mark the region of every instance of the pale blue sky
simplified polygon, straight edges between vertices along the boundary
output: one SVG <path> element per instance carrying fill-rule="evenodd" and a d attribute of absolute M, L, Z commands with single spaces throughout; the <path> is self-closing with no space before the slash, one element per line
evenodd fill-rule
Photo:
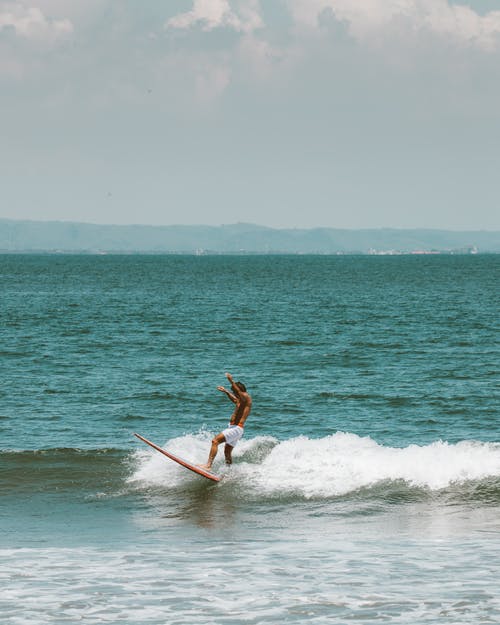
<path fill-rule="evenodd" d="M 243 221 L 278 227 L 419 227 L 461 229 L 500 229 L 500 2 L 491 0 L 462 1 L 434 0 L 152 0 L 0 0 L 0 83 L 1 121 L 0 162 L 0 217 L 106 223 L 219 224 Z"/>

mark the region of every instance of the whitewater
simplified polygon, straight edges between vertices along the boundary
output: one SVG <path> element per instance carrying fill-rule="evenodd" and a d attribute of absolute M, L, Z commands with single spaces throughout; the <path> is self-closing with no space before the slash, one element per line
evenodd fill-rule
<path fill-rule="evenodd" d="M 410 445 L 405 448 L 384 447 L 368 437 L 360 437 L 354 434 L 340 432 L 321 439 L 312 439 L 302 436 L 280 442 L 268 436 L 242 441 L 234 451 L 234 466 L 225 467 L 221 452 L 213 469 L 224 476 L 224 486 L 237 485 L 238 491 L 244 490 L 247 496 L 264 498 L 275 497 L 331 498 L 402 481 L 408 488 L 437 491 L 474 482 L 487 482 L 500 477 L 500 443 L 483 443 L 475 441 L 463 441 L 453 445 L 439 440 L 429 445 Z M 199 479 L 172 462 L 167 461 L 157 453 L 139 449 L 135 454 L 137 468 L 128 479 L 128 483 L 177 489 Z M 201 431 L 198 435 L 189 435 L 167 441 L 163 448 L 177 455 L 201 463 L 210 445 L 211 435 Z"/>

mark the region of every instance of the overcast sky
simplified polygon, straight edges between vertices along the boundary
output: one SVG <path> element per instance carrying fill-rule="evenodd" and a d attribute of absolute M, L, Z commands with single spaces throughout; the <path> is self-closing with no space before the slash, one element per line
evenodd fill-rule
<path fill-rule="evenodd" d="M 243 221 L 276 227 L 418 227 L 460 229 L 500 229 L 500 0 L 89 0 L 0 0 L 0 217 L 108 223 L 183 224 L 225 224 Z"/>

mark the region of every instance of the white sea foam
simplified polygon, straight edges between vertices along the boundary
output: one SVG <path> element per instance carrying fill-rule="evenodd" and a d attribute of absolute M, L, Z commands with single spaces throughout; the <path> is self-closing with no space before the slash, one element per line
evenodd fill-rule
<path fill-rule="evenodd" d="M 357 536 L 336 536 L 320 518 L 315 520 L 322 523 L 320 532 L 304 531 L 300 541 L 277 529 L 272 540 L 241 540 L 235 549 L 235 542 L 205 540 L 200 533 L 194 547 L 191 538 L 161 541 L 158 535 L 155 545 L 133 543 L 120 549 L 72 548 L 2 549 L 0 555 L 2 564 L 0 568 L 2 625 L 48 625 L 57 622 L 70 624 L 81 622 L 98 625 L 106 623 L 199 625 L 291 622 L 324 625 L 334 622 L 387 622 L 395 624 L 419 623 L 459 625 L 498 622 L 500 611 L 497 588 L 498 570 L 498 543 L 444 541 L 420 540 L 415 542 L 401 541 L 359 540 Z"/>
<path fill-rule="evenodd" d="M 336 496 L 369 487 L 381 482 L 402 480 L 411 486 L 439 490 L 456 483 L 482 479 L 489 476 L 500 476 L 500 445 L 495 443 L 483 443 L 468 441 L 452 444 L 440 441 L 424 446 L 413 445 L 403 448 L 396 448 L 380 445 L 370 438 L 340 432 L 321 439 L 295 438 L 277 445 L 263 462 L 255 476 L 259 488 L 267 492 L 293 492 L 307 497 Z"/>
<path fill-rule="evenodd" d="M 162 486 L 175 487 L 185 484 L 188 480 L 200 479 L 194 474 L 172 461 L 168 460 L 156 451 L 145 446 L 134 453 L 135 469 L 132 475 L 128 479 L 129 483 L 143 484 L 147 486 Z M 207 461 L 213 434 L 203 430 L 197 433 L 175 438 L 165 442 L 163 448 L 173 454 L 194 464 L 200 464 Z M 233 458 L 236 464 L 245 458 L 244 465 L 260 460 L 278 441 L 270 437 L 258 437 L 240 441 L 233 451 Z M 223 475 L 226 471 L 222 446 L 220 446 L 217 458 L 212 468 L 216 472 Z"/>
<path fill-rule="evenodd" d="M 129 483 L 138 482 L 146 485 L 167 486 L 178 486 L 192 475 L 173 461 L 168 460 L 158 452 L 148 447 L 144 446 L 135 453 L 136 469 L 128 479 Z M 155 442 L 173 454 L 195 464 L 206 462 L 212 436 L 209 432 L 201 431 L 196 434 L 192 434 L 172 439 L 162 444 L 156 441 Z"/>
<path fill-rule="evenodd" d="M 371 487 L 385 481 L 403 481 L 410 486 L 437 490 L 468 481 L 500 476 L 500 444 L 465 441 L 454 444 L 438 441 L 423 446 L 415 445 L 399 448 L 380 445 L 371 438 L 348 433 L 338 432 L 325 438 L 311 439 L 302 436 L 280 442 L 268 437 L 245 438 L 235 449 L 233 454 L 234 462 L 229 482 L 238 481 L 238 485 L 265 495 L 280 495 L 293 494 L 305 497 L 332 497 Z M 197 478 L 174 463 L 167 462 L 159 453 L 145 449 L 136 453 L 137 467 L 129 481 L 168 487 L 182 485 L 185 481 Z M 195 462 L 202 462 L 206 459 L 211 439 L 210 433 L 202 432 L 169 440 L 164 447 L 171 452 Z M 224 474 L 223 455 L 221 450 L 213 469 Z"/>

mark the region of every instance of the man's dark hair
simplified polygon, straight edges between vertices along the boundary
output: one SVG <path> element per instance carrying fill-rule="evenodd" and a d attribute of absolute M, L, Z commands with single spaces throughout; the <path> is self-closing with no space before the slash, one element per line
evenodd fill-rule
<path fill-rule="evenodd" d="M 240 381 L 236 381 L 235 384 L 242 392 L 246 392 L 246 388 L 244 384 Z"/>

